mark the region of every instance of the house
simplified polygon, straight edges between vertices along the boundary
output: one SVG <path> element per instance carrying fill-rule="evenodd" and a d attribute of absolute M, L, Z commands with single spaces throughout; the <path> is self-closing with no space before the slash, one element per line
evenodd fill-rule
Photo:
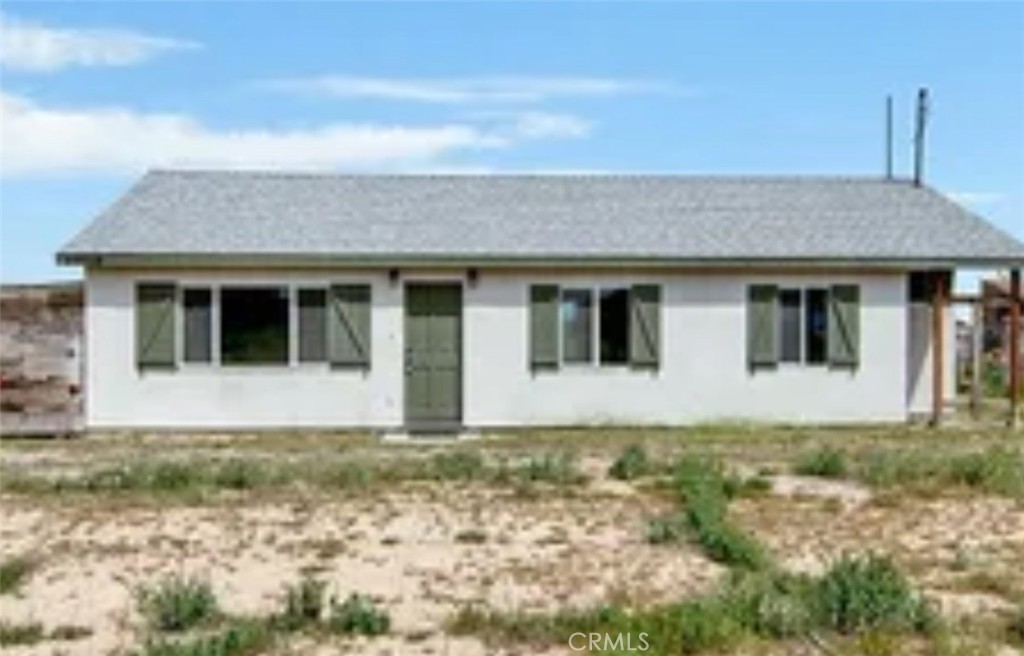
<path fill-rule="evenodd" d="M 60 262 L 84 266 L 86 291 L 86 424 L 91 428 L 326 428 L 429 429 L 626 424 L 667 425 L 736 420 L 784 422 L 897 422 L 942 406 L 953 394 L 953 318 L 944 305 L 956 267 L 1018 268 L 1024 265 L 1024 245 L 927 187 L 902 180 L 844 177 L 722 177 L 663 175 L 557 176 L 393 176 L 159 170 L 148 174 L 58 253 Z"/>

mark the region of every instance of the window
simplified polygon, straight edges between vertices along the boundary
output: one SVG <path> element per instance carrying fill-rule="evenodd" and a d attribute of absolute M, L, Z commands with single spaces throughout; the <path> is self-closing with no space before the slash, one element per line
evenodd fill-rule
<path fill-rule="evenodd" d="M 566 363 L 590 363 L 592 359 L 592 292 L 588 289 L 568 289 L 562 291 L 561 310 L 562 338 L 562 360 Z"/>
<path fill-rule="evenodd" d="M 252 287 L 248 288 L 222 288 L 221 293 L 221 363 L 226 364 L 289 364 L 289 293 L 286 287 Z"/>
<path fill-rule="evenodd" d="M 809 364 L 823 364 L 827 362 L 828 352 L 827 344 L 828 336 L 828 320 L 827 316 L 828 300 L 828 292 L 824 289 L 809 289 L 805 291 L 806 306 L 804 315 L 805 325 L 805 362 Z"/>
<path fill-rule="evenodd" d="M 779 331 L 780 339 L 779 362 L 814 364 L 825 364 L 828 359 L 828 289 L 783 289 L 779 291 Z"/>
<path fill-rule="evenodd" d="M 600 344 L 600 364 L 629 364 L 629 319 L 630 295 L 628 289 L 606 289 L 600 291 L 600 317 L 599 322 Z"/>
<path fill-rule="evenodd" d="M 298 294 L 298 362 L 325 362 L 327 358 L 327 336 L 326 289 L 299 289 Z"/>
<path fill-rule="evenodd" d="M 183 361 L 187 363 L 210 363 L 212 358 L 212 294 L 210 288 L 185 288 L 183 292 L 182 304 L 183 308 Z"/>
<path fill-rule="evenodd" d="M 779 331 L 780 339 L 779 362 L 799 363 L 801 359 L 801 291 L 794 289 L 784 289 L 779 291 L 779 301 L 780 311 L 779 315 L 780 327 Z"/>

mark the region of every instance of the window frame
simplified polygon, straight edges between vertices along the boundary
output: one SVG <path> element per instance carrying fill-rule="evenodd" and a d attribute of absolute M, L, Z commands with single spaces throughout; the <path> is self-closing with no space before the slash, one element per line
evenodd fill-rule
<path fill-rule="evenodd" d="M 175 311 L 177 315 L 177 327 L 175 339 L 176 359 L 178 365 L 184 368 L 193 368 L 204 369 L 220 365 L 220 349 L 219 338 L 220 316 L 220 300 L 219 289 L 212 285 L 191 282 L 184 284 L 179 284 L 175 301 Z M 186 360 L 186 338 L 187 328 L 186 323 L 185 296 L 187 291 L 198 291 L 208 291 L 210 295 L 210 318 L 209 322 L 211 354 L 208 362 Z"/>
<path fill-rule="evenodd" d="M 582 367 L 592 367 L 595 363 L 595 347 L 597 332 L 594 320 L 595 295 L 593 287 L 587 286 L 559 286 L 558 338 L 557 343 L 559 365 L 563 367 L 577 368 Z M 587 359 L 583 361 L 566 361 L 565 356 L 565 327 L 562 310 L 566 292 L 586 292 L 589 299 L 588 308 L 589 334 Z"/>
<path fill-rule="evenodd" d="M 175 363 L 183 370 L 196 372 L 217 370 L 222 371 L 244 371 L 277 372 L 294 369 L 331 370 L 329 357 L 322 361 L 299 361 L 299 320 L 298 293 L 300 289 L 323 290 L 327 296 L 327 306 L 329 310 L 329 290 L 333 284 L 367 285 L 373 290 L 374 280 L 368 277 L 348 278 L 303 278 L 285 281 L 270 279 L 246 280 L 214 280 L 203 278 L 176 280 L 177 292 L 175 296 L 174 311 L 177 324 L 175 332 Z M 221 319 L 222 315 L 222 290 L 227 289 L 260 289 L 279 288 L 288 290 L 288 361 L 280 363 L 224 363 L 222 359 Z M 185 360 L 185 318 L 184 295 L 186 290 L 204 289 L 210 291 L 211 299 L 210 327 L 211 333 L 211 357 L 209 362 L 189 362 Z M 137 278 L 135 284 L 148 284 L 150 278 Z M 374 309 L 371 305 L 371 318 Z"/>
<path fill-rule="evenodd" d="M 804 296 L 802 287 L 785 287 L 779 286 L 776 313 L 776 331 L 777 365 L 781 367 L 798 367 L 804 365 L 804 337 L 803 333 L 804 323 Z M 785 325 L 783 317 L 784 309 L 783 296 L 795 293 L 797 298 L 797 318 L 796 322 L 798 343 L 796 360 L 784 360 L 785 344 L 785 336 L 784 331 Z"/>
<path fill-rule="evenodd" d="M 633 283 L 618 283 L 614 284 L 559 284 L 558 345 L 558 366 L 572 369 L 582 368 L 612 370 L 632 368 L 629 337 L 626 344 L 627 356 L 624 362 L 605 363 L 601 361 L 600 352 L 600 309 L 602 292 L 625 291 L 627 298 L 627 336 L 629 329 L 629 308 L 631 307 Z M 590 296 L 590 342 L 589 357 L 586 362 L 576 361 L 570 362 L 565 360 L 564 335 L 562 319 L 562 304 L 565 291 L 587 291 Z M 663 283 L 650 283 L 660 286 Z"/>
<path fill-rule="evenodd" d="M 824 311 L 827 322 L 831 298 L 830 286 L 826 285 L 786 286 L 779 285 L 776 306 L 776 344 L 778 355 L 776 366 L 786 368 L 804 367 L 815 368 L 826 368 L 830 367 L 828 344 L 828 329 L 826 324 L 824 340 L 824 355 L 821 361 L 813 362 L 809 361 L 808 318 L 808 302 L 811 291 L 822 292 L 824 300 Z M 797 294 L 799 301 L 797 308 L 798 312 L 797 330 L 799 341 L 799 356 L 797 361 L 783 359 L 784 332 L 782 295 L 793 292 Z"/>
<path fill-rule="evenodd" d="M 829 339 L 828 314 L 831 302 L 831 292 L 829 286 L 810 286 L 802 289 L 803 300 L 802 305 L 801 330 L 803 343 L 801 364 L 808 367 L 829 367 Z M 823 300 L 824 324 L 823 335 L 823 350 L 820 361 L 810 361 L 809 319 L 810 315 L 809 309 L 811 292 L 821 292 Z"/>
<path fill-rule="evenodd" d="M 623 286 L 604 286 L 600 287 L 597 298 L 597 318 L 598 338 L 595 344 L 597 355 L 597 366 L 607 369 L 630 368 L 632 366 L 630 312 L 633 302 L 632 284 Z M 601 356 L 600 328 L 601 318 L 602 293 L 612 293 L 620 291 L 625 292 L 625 359 L 620 362 L 603 362 Z"/>
<path fill-rule="evenodd" d="M 294 310 L 294 285 L 290 283 L 252 282 L 243 283 L 226 283 L 219 286 L 217 297 L 221 319 L 217 331 L 218 359 L 220 368 L 236 370 L 263 369 L 279 369 L 290 368 L 295 365 L 296 337 L 295 332 L 296 314 Z M 282 362 L 224 362 L 223 353 L 223 290 L 268 290 L 266 289 L 284 290 L 287 296 L 285 304 L 287 314 L 285 324 L 287 332 L 286 341 L 286 359 Z"/>

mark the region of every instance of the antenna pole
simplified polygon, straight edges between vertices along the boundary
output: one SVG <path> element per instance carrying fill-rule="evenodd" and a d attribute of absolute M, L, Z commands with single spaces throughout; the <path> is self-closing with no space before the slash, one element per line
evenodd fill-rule
<path fill-rule="evenodd" d="M 924 167 L 925 134 L 928 108 L 928 89 L 921 87 L 918 92 L 917 113 L 915 136 L 915 153 L 914 184 L 920 187 L 923 181 Z"/>
<path fill-rule="evenodd" d="M 890 94 L 886 100 L 886 139 L 885 145 L 886 151 L 886 179 L 891 180 L 893 176 L 893 99 Z"/>

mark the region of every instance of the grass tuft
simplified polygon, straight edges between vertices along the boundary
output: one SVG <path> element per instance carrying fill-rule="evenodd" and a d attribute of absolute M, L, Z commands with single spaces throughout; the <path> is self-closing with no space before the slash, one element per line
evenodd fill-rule
<path fill-rule="evenodd" d="M 817 584 L 815 591 L 815 605 L 820 616 L 819 621 L 824 626 L 845 634 L 861 632 L 870 629 L 881 629 L 897 631 L 909 631 L 928 630 L 934 623 L 935 617 L 929 606 L 913 591 L 908 581 L 889 559 L 873 555 L 863 557 L 845 556 L 835 563 Z"/>
<path fill-rule="evenodd" d="M 363 595 L 353 593 L 344 602 L 338 603 L 332 600 L 331 609 L 327 624 L 329 629 L 335 633 L 374 636 L 387 633 L 390 628 L 390 616 L 384 611 L 377 609 L 369 598 Z"/>
<path fill-rule="evenodd" d="M 21 623 L 12 623 L 5 621 L 0 621 L 0 646 L 31 645 L 35 644 L 44 640 L 46 636 L 42 624 L 37 622 Z"/>
<path fill-rule="evenodd" d="M 0 565 L 0 594 L 11 594 L 17 592 L 28 579 L 36 567 L 36 562 L 32 559 L 26 556 L 16 556 L 5 559 Z"/>
<path fill-rule="evenodd" d="M 216 598 L 209 583 L 198 579 L 173 576 L 163 580 L 154 587 L 143 587 L 137 593 L 139 611 L 146 619 L 152 630 L 163 632 L 182 632 L 212 621 L 218 614 L 218 607 Z"/>
<path fill-rule="evenodd" d="M 275 625 L 285 631 L 298 631 L 319 623 L 324 615 L 326 583 L 310 577 L 306 577 L 297 583 L 286 586 L 284 608 L 280 614 L 274 618 Z"/>
<path fill-rule="evenodd" d="M 812 476 L 826 478 L 845 478 L 849 472 L 849 466 L 845 455 L 842 451 L 826 446 L 801 457 L 794 466 L 794 473 L 805 476 Z"/>
<path fill-rule="evenodd" d="M 648 474 L 650 470 L 650 463 L 645 449 L 639 445 L 630 445 L 623 452 L 613 463 L 610 467 L 608 472 L 611 477 L 620 480 L 632 480 L 641 476 Z"/>
<path fill-rule="evenodd" d="M 265 652 L 273 642 L 273 634 L 264 622 L 256 620 L 235 620 L 225 628 L 214 634 L 201 636 L 185 640 L 173 640 L 163 637 L 148 641 L 140 652 L 136 652 L 133 656 L 254 656 Z"/>

